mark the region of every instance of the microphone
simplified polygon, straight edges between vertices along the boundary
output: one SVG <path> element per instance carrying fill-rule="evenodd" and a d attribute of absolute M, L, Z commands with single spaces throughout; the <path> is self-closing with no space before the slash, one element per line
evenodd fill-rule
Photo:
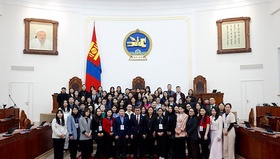
<path fill-rule="evenodd" d="M 14 105 L 13 107 L 17 107 L 16 103 L 15 103 L 10 94 L 9 93 L 9 98 L 10 98 Z"/>

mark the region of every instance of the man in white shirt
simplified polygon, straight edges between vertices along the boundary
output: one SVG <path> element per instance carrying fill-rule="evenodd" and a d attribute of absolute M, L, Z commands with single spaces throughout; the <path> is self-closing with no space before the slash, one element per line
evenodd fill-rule
<path fill-rule="evenodd" d="M 176 93 L 172 96 L 174 97 L 174 101 L 178 104 L 179 104 L 179 99 L 182 99 L 183 103 L 185 102 L 185 97 L 184 93 L 181 92 L 181 90 L 180 86 L 177 86 L 176 89 Z"/>

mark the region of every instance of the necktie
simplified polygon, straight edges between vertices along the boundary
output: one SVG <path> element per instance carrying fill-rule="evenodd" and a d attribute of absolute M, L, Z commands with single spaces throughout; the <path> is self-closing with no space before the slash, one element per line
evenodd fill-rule
<path fill-rule="evenodd" d="M 139 115 L 137 115 L 137 122 L 139 126 Z"/>

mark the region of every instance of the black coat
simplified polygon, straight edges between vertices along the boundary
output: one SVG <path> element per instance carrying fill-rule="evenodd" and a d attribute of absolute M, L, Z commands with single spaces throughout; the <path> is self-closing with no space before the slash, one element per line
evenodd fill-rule
<path fill-rule="evenodd" d="M 188 140 L 193 140 L 191 141 L 198 140 L 198 120 L 196 116 L 195 115 L 191 118 L 189 117 L 187 122 L 186 125 L 186 131 L 188 135 Z"/>

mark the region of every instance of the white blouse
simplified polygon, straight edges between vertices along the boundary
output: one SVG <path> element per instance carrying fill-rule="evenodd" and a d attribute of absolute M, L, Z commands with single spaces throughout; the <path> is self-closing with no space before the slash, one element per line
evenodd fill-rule
<path fill-rule="evenodd" d="M 57 139 L 62 138 L 60 137 L 63 133 L 65 135 L 67 134 L 67 130 L 66 125 L 63 126 L 57 123 L 56 119 L 55 117 L 52 121 L 52 138 L 56 138 Z M 62 137 L 65 138 L 65 137 L 66 136 Z"/>

